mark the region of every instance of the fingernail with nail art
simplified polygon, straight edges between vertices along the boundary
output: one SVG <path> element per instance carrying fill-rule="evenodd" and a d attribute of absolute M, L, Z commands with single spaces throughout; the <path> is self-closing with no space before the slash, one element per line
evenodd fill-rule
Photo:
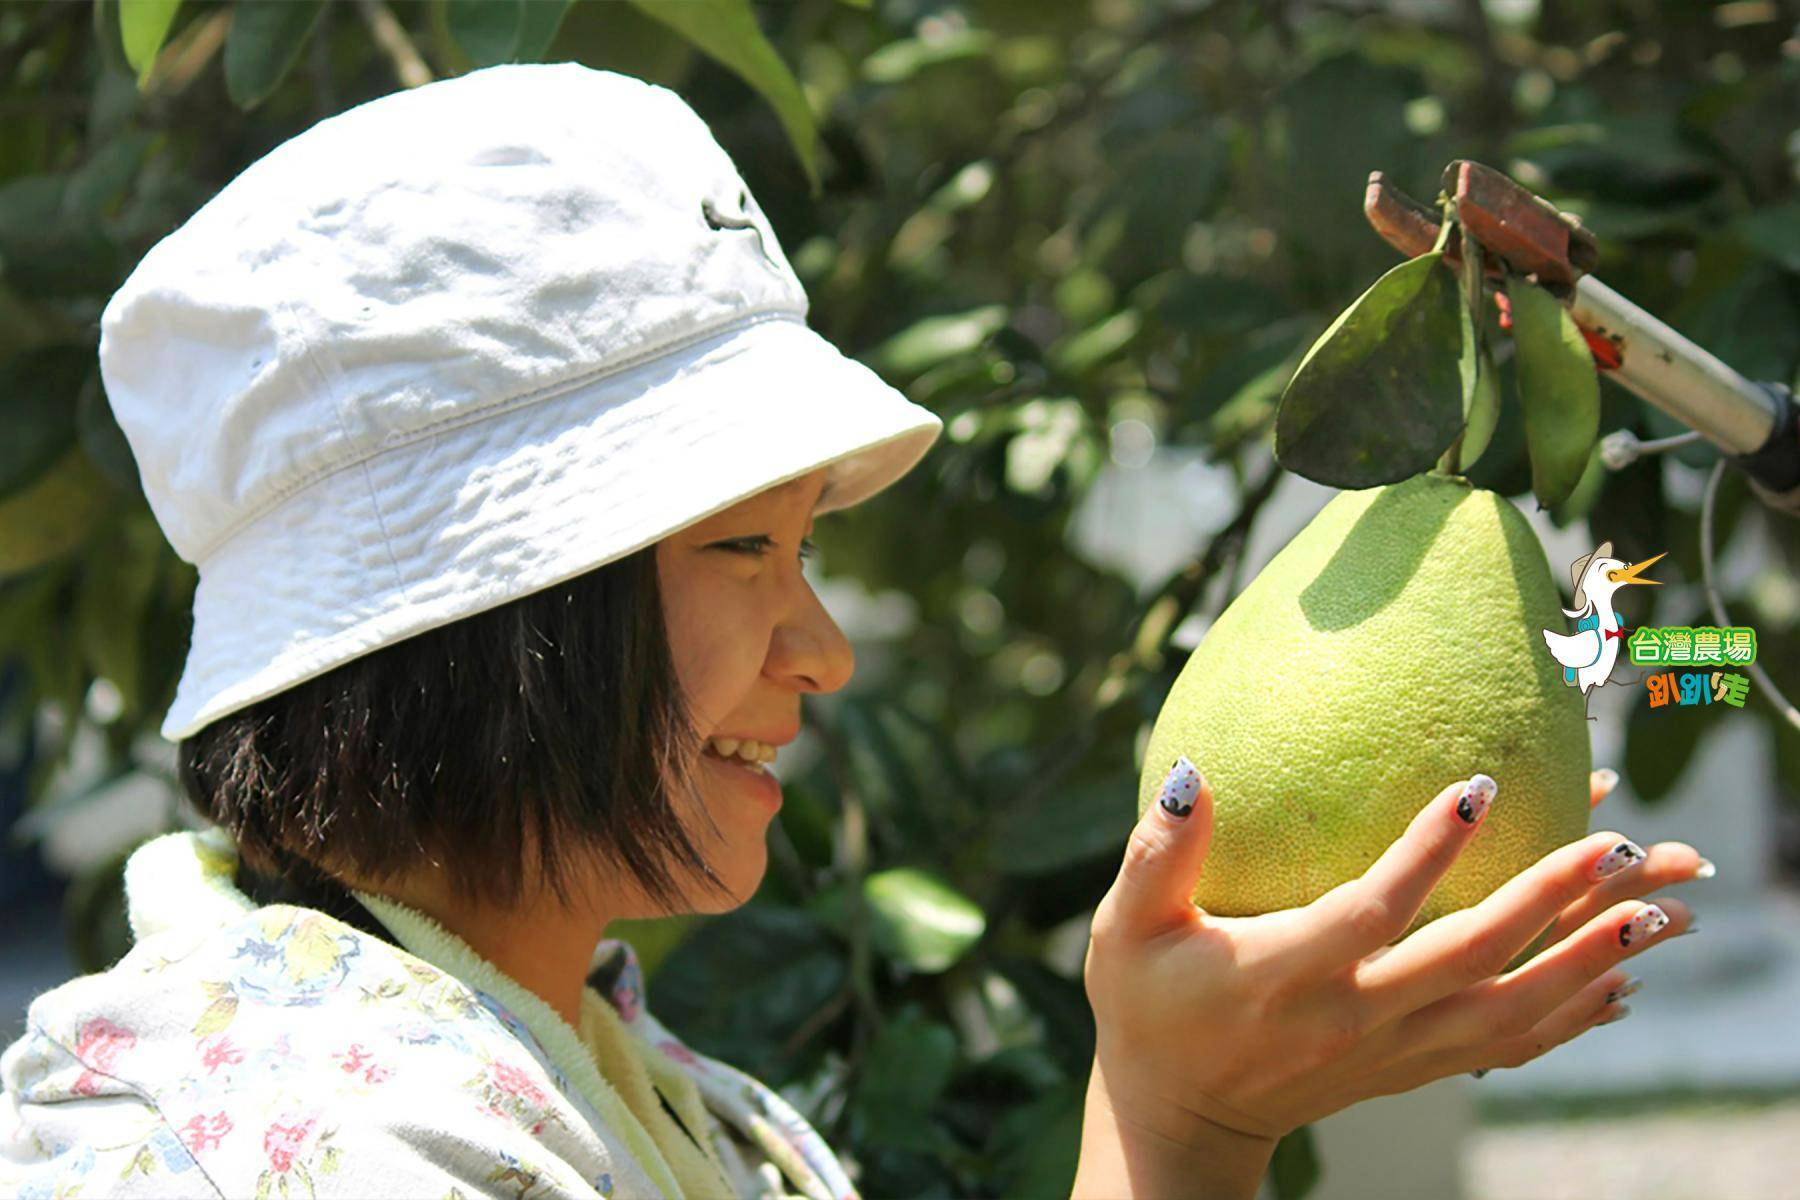
<path fill-rule="evenodd" d="M 1592 869 L 1591 878 L 1595 881 L 1601 880 L 1628 868 L 1642 863 L 1647 857 L 1646 852 L 1633 841 L 1625 840 L 1618 843 L 1597 861 Z"/>
<path fill-rule="evenodd" d="M 1642 980 L 1637 977 L 1630 977 L 1624 984 L 1608 993 L 1604 1003 L 1611 1004 L 1638 991 L 1642 985 Z"/>
<path fill-rule="evenodd" d="M 1660 931 L 1669 924 L 1670 918 L 1660 907 L 1654 904 L 1648 904 L 1630 920 L 1619 927 L 1619 944 L 1624 947 L 1638 942 Z"/>
<path fill-rule="evenodd" d="M 1611 768 L 1599 768 L 1594 773 L 1595 778 L 1599 785 L 1603 796 L 1615 789 L 1619 780 L 1618 772 Z"/>
<path fill-rule="evenodd" d="M 1488 809 L 1497 791 L 1497 784 L 1491 777 L 1477 772 L 1466 784 L 1456 806 L 1457 816 L 1471 826 L 1477 824 Z"/>
<path fill-rule="evenodd" d="M 1159 798 L 1160 805 L 1173 817 L 1182 818 L 1189 816 L 1204 780 L 1197 768 L 1184 756 L 1179 756 L 1172 765 L 1165 779 Z"/>

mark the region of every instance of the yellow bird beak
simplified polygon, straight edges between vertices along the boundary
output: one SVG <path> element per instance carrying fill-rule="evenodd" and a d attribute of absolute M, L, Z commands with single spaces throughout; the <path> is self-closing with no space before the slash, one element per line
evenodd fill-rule
<path fill-rule="evenodd" d="M 1609 581 L 1621 584 L 1656 585 L 1660 586 L 1662 581 L 1638 577 L 1640 573 L 1665 556 L 1667 551 L 1646 560 L 1633 564 L 1626 568 L 1607 571 Z"/>

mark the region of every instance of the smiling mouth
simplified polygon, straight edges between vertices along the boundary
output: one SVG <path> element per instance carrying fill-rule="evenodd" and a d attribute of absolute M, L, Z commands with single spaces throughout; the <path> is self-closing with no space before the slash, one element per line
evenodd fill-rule
<path fill-rule="evenodd" d="M 702 757 L 710 760 L 739 768 L 759 775 L 772 776 L 772 772 L 768 771 L 764 765 L 757 763 L 752 763 L 735 756 L 727 757 L 707 749 L 702 752 Z"/>

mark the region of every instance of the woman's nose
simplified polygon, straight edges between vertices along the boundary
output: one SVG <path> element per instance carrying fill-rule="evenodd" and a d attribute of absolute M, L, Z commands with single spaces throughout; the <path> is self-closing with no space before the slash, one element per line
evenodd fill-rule
<path fill-rule="evenodd" d="M 807 585 L 805 597 L 791 619 L 780 627 L 772 649 L 774 673 L 797 680 L 809 690 L 828 693 L 837 691 L 848 682 L 854 671 L 854 651 L 848 639 L 811 588 Z"/>

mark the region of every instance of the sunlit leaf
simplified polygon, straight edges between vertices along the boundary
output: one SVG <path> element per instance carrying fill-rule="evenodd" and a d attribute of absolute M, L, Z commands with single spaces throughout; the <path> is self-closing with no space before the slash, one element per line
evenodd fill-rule
<path fill-rule="evenodd" d="M 1027 495 L 1038 494 L 1043 490 L 1058 467 L 1074 454 L 1089 421 L 1079 402 L 1072 399 L 1041 399 L 1032 401 L 1020 409 L 1016 417 L 1020 432 L 1007 443 L 1006 484 L 1014 492 Z"/>
<path fill-rule="evenodd" d="M 1000 329 L 1007 320 L 1007 307 L 995 304 L 983 306 L 958 313 L 924 317 L 873 349 L 867 356 L 870 365 L 879 371 L 911 375 L 952 357 L 973 351 Z"/>
<path fill-rule="evenodd" d="M 897 868 L 872 874 L 865 882 L 865 896 L 873 919 L 878 942 L 896 959 L 915 971 L 931 973 L 948 969 L 980 939 L 987 923 L 981 908 L 941 879 L 915 868 Z"/>
<path fill-rule="evenodd" d="M 665 0 L 631 0 L 642 11 L 669 26 L 741 78 L 773 105 L 815 194 L 819 188 L 817 165 L 817 127 L 805 96 L 788 67 L 763 34 L 748 0 L 708 0 L 704 2 L 670 3 Z"/>
<path fill-rule="evenodd" d="M 135 72 L 140 86 L 144 83 L 179 9 L 181 0 L 128 0 L 120 6 L 119 15 L 121 40 L 127 60 Z"/>
<path fill-rule="evenodd" d="M 933 39 L 903 38 L 888 43 L 866 57 L 862 65 L 863 77 L 873 83 L 888 85 L 904 83 L 926 67 L 945 62 L 982 56 L 989 53 L 994 40 L 991 31 L 964 28 Z"/>
<path fill-rule="evenodd" d="M 1046 356 L 1060 371 L 1076 374 L 1083 373 L 1119 353 L 1137 336 L 1142 324 L 1141 316 L 1136 310 L 1127 308 L 1051 346 Z"/>

